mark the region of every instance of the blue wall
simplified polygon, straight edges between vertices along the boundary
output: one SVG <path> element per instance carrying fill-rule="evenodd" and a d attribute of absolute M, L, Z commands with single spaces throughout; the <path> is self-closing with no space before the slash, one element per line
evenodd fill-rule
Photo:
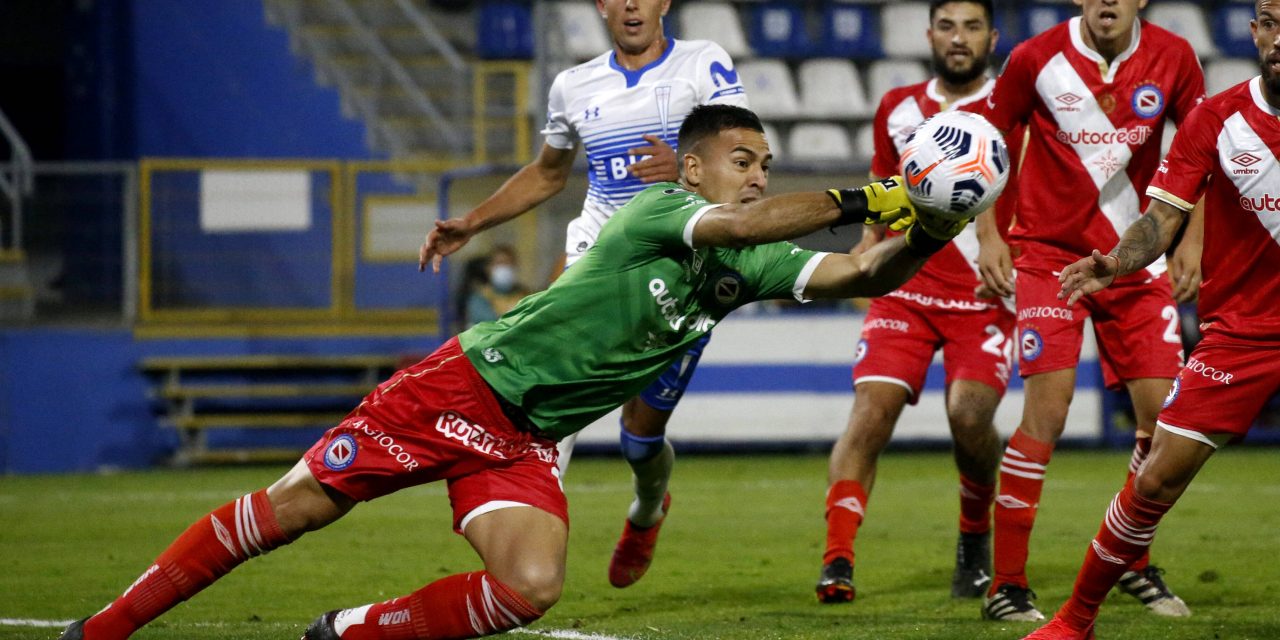
<path fill-rule="evenodd" d="M 150 356 L 294 354 L 299 355 L 390 354 L 427 354 L 442 342 L 433 336 L 404 336 L 377 338 L 290 339 L 197 339 L 166 341 L 136 341 L 130 331 L 87 329 L 29 329 L 0 332 L 0 473 L 40 473 L 99 470 L 106 468 L 140 468 L 162 462 L 178 443 L 174 431 L 160 427 L 148 391 L 152 383 L 136 368 L 140 359 Z M 305 447 L 322 429 L 304 434 L 287 434 L 280 443 Z M 219 436 L 235 438 L 234 432 Z"/>
<path fill-rule="evenodd" d="M 219 0 L 215 2 L 185 2 L 169 0 L 125 0 L 131 3 L 126 19 L 130 20 L 133 72 L 127 81 L 134 105 L 135 156 L 266 157 L 328 157 L 361 158 L 371 155 L 364 143 L 364 123 L 342 117 L 337 90 L 316 85 L 312 64 L 290 53 L 286 32 L 266 24 L 262 0 Z"/>

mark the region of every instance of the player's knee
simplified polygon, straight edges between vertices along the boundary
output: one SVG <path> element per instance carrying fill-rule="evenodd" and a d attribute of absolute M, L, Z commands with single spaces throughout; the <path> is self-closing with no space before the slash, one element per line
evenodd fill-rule
<path fill-rule="evenodd" d="M 501 577 L 502 582 L 518 593 L 531 605 L 544 613 L 557 603 L 561 595 L 564 576 L 563 567 L 549 561 L 527 561 Z"/>
<path fill-rule="evenodd" d="M 1178 470 L 1171 471 L 1160 465 L 1144 464 L 1135 475 L 1133 481 L 1134 492 L 1142 498 L 1158 502 L 1175 502 L 1190 481 L 1190 473 L 1182 473 Z"/>
<path fill-rule="evenodd" d="M 667 445 L 664 435 L 660 433 L 656 435 L 646 436 L 636 435 L 629 431 L 625 423 L 620 430 L 620 446 L 622 454 L 625 460 L 632 464 L 642 463 L 651 460 L 663 452 Z"/>

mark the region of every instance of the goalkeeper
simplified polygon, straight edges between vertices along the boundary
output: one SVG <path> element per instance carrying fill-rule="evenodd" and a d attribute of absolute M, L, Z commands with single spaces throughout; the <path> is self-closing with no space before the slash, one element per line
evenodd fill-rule
<path fill-rule="evenodd" d="M 749 110 L 725 105 L 696 107 L 679 129 L 681 183 L 659 183 L 640 193 L 605 224 L 597 244 L 548 290 L 528 297 L 496 322 L 478 324 L 383 383 L 275 484 L 231 502 L 194 521 L 114 604 L 64 630 L 62 639 L 120 640 L 246 561 L 339 519 L 358 503 L 429 481 L 447 480 L 455 530 L 465 536 L 482 560 L 485 569 L 441 578 L 402 598 L 322 614 L 304 633 L 307 640 L 467 638 L 498 633 L 534 622 L 559 599 L 564 575 L 568 528 L 567 505 L 558 478 L 556 441 L 588 425 L 641 390 L 730 311 L 754 300 L 793 297 L 800 300 L 882 295 L 905 282 L 964 226 L 914 214 L 897 178 L 854 189 L 764 198 L 771 155 L 758 118 Z M 782 241 L 833 225 L 890 222 L 907 232 L 859 255 L 815 253 Z"/>

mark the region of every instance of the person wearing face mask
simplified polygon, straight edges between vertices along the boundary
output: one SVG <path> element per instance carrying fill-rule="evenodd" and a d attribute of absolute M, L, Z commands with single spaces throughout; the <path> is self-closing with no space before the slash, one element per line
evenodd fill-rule
<path fill-rule="evenodd" d="M 518 281 L 516 267 L 516 257 L 514 249 L 508 245 L 500 245 L 494 249 L 486 266 L 487 282 L 476 286 L 468 296 L 466 311 L 466 326 L 469 328 L 479 323 L 495 320 L 514 307 L 529 291 Z"/>

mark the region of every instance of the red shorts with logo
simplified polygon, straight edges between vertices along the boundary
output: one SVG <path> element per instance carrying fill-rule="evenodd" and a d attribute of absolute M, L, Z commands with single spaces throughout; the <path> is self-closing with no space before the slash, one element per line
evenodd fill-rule
<path fill-rule="evenodd" d="M 1178 375 L 1158 417 L 1158 422 L 1162 425 L 1196 432 L 1216 441 L 1244 437 L 1269 399 L 1280 390 L 1280 344 L 1241 343 L 1209 333 L 1194 349 L 1186 365 Z"/>
<path fill-rule="evenodd" d="M 1145 378 L 1173 378 L 1182 367 L 1182 349 L 1178 316 L 1169 283 L 1164 276 L 1153 276 L 1149 280 L 1118 283 L 1080 300 L 1073 308 L 1056 298 L 1061 289 L 1058 277 L 1049 270 L 1022 267 L 1018 270 L 1016 279 L 1017 325 L 1020 376 L 1027 376 L 1076 367 L 1079 361 L 1085 318 L 1092 318 L 1105 386 L 1112 389 L 1120 387 L 1124 381 Z"/>
<path fill-rule="evenodd" d="M 540 508 L 568 522 L 567 502 L 560 484 L 556 442 L 518 430 L 501 410 L 490 388 L 464 355 L 455 337 L 421 362 L 401 370 L 376 388 L 342 423 L 328 431 L 303 457 L 314 476 L 322 483 L 356 500 L 367 501 L 407 487 L 440 480 L 446 480 L 456 528 L 470 511 L 494 501 L 510 501 Z"/>
<path fill-rule="evenodd" d="M 853 369 L 853 383 L 879 381 L 902 385 L 911 391 L 911 404 L 917 403 L 935 350 L 942 349 L 947 386 L 955 380 L 970 380 L 983 383 L 1003 394 L 1007 386 L 1011 368 L 1014 315 L 1000 304 L 985 308 L 955 308 L 960 302 L 950 302 L 925 296 L 918 301 L 907 298 L 916 294 L 891 294 L 872 301 L 864 322 Z"/>

